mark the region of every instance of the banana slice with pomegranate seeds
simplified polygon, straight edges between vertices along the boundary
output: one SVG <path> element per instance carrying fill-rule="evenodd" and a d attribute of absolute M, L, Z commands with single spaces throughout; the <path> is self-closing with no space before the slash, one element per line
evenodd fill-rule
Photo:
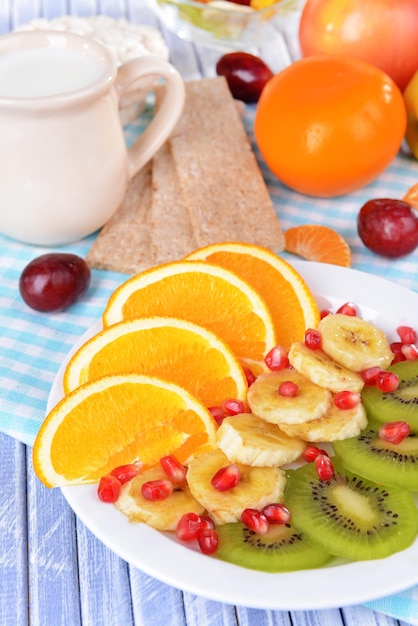
<path fill-rule="evenodd" d="M 145 482 L 163 479 L 167 481 L 167 475 L 161 467 L 155 466 L 141 473 L 128 482 L 122 485 L 121 492 L 115 504 L 116 508 L 128 517 L 129 521 L 134 523 L 143 522 L 156 529 L 162 531 L 175 530 L 178 523 L 183 514 L 193 512 L 200 515 L 204 512 L 204 508 L 192 495 L 186 483 L 181 488 L 176 486 L 170 496 L 163 500 L 148 500 L 142 494 L 142 486 Z"/>
<path fill-rule="evenodd" d="M 221 449 L 216 449 L 212 451 L 203 453 L 194 459 L 188 467 L 187 480 L 192 495 L 208 512 L 217 524 L 221 524 L 239 521 L 243 510 L 250 507 L 260 509 L 270 503 L 282 501 L 286 482 L 285 472 L 275 467 L 253 467 L 237 463 L 240 475 L 240 479 L 234 488 L 223 491 L 216 489 L 212 484 L 212 479 L 218 471 L 230 465 L 230 461 Z"/>
<path fill-rule="evenodd" d="M 266 421 L 279 425 L 283 422 L 289 424 L 298 424 L 318 418 L 325 414 L 331 405 L 332 395 L 329 390 L 317 385 L 294 369 L 285 369 L 258 376 L 249 389 L 246 397 L 252 413 Z M 297 394 L 291 397 L 280 394 L 279 389 L 280 385 L 289 381 L 297 386 Z"/>
<path fill-rule="evenodd" d="M 307 377 L 314 383 L 335 393 L 346 390 L 360 392 L 364 385 L 364 381 L 360 375 L 337 362 L 330 357 L 321 349 L 313 350 L 307 347 L 304 342 L 295 342 L 290 347 L 288 356 L 290 364 L 301 374 Z"/>
<path fill-rule="evenodd" d="M 389 342 L 385 334 L 374 325 L 359 317 L 340 314 L 331 314 L 323 318 L 318 325 L 318 329 L 321 334 L 321 344 L 324 352 L 341 365 L 355 372 L 359 372 L 375 366 L 385 369 L 390 365 L 394 356 L 390 348 Z"/>
<path fill-rule="evenodd" d="M 343 410 L 338 408 L 333 404 L 323 417 L 301 424 L 280 424 L 280 429 L 290 437 L 295 437 L 308 442 L 332 442 L 358 436 L 363 429 L 367 426 L 367 416 L 363 405 L 360 403 L 353 408 Z"/>
<path fill-rule="evenodd" d="M 306 446 L 304 442 L 288 436 L 276 425 L 268 422 L 252 414 L 243 413 L 225 418 L 218 429 L 216 435 L 217 444 L 226 455 L 230 462 L 238 462 L 249 466 L 278 467 L 293 462 L 301 456 Z"/>

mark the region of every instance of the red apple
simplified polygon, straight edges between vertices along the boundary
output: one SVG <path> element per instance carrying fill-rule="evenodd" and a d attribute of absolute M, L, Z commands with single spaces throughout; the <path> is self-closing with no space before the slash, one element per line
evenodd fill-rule
<path fill-rule="evenodd" d="M 299 29 L 299 40 L 302 57 L 320 54 L 343 54 L 363 59 L 385 71 L 403 91 L 418 68 L 418 0 L 307 0 L 302 12 Z"/>

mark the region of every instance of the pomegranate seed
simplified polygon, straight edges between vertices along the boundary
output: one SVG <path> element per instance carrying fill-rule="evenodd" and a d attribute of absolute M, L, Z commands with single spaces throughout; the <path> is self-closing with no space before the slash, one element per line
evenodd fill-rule
<path fill-rule="evenodd" d="M 289 509 L 284 505 L 280 503 L 273 503 L 266 506 L 262 509 L 262 513 L 267 519 L 270 524 L 285 524 L 289 522 L 291 517 Z"/>
<path fill-rule="evenodd" d="M 395 422 L 389 422 L 384 424 L 380 427 L 378 432 L 379 438 L 385 441 L 395 444 L 399 444 L 410 434 L 411 430 L 410 426 L 407 422 L 401 421 Z"/>
<path fill-rule="evenodd" d="M 351 302 L 346 302 L 338 308 L 336 312 L 339 314 L 342 314 L 350 316 L 357 316 L 357 309 L 355 305 Z"/>
<path fill-rule="evenodd" d="M 383 392 L 389 392 L 393 391 L 397 389 L 399 385 L 399 378 L 395 373 L 383 370 L 377 375 L 376 383 L 376 387 Z"/>
<path fill-rule="evenodd" d="M 176 529 L 176 535 L 179 540 L 184 541 L 189 541 L 193 540 L 197 538 L 202 529 L 202 525 L 200 516 L 193 512 L 190 512 L 183 515 L 182 516 L 177 524 Z"/>
<path fill-rule="evenodd" d="M 220 426 L 224 418 L 226 417 L 224 412 L 221 406 L 211 406 L 213 407 L 208 407 L 209 412 L 211 413 L 218 426 Z"/>
<path fill-rule="evenodd" d="M 284 369 L 289 366 L 289 361 L 288 357 L 287 352 L 284 347 L 278 345 L 271 349 L 268 353 L 265 358 L 265 362 L 268 367 L 271 371 L 278 371 Z"/>
<path fill-rule="evenodd" d="M 154 480 L 143 483 L 141 490 L 144 498 L 151 501 L 158 501 L 166 499 L 171 495 L 173 491 L 173 487 L 172 483 L 168 480 L 164 479 L 157 479 L 159 480 Z"/>
<path fill-rule="evenodd" d="M 370 386 L 375 385 L 378 373 L 382 370 L 379 366 L 375 366 L 362 371 L 360 374 L 362 377 L 365 384 L 365 385 Z"/>
<path fill-rule="evenodd" d="M 302 457 L 305 461 L 309 463 L 314 461 L 318 455 L 321 455 L 328 456 L 327 452 L 326 451 L 315 446 L 310 446 L 306 447 L 302 455 Z"/>
<path fill-rule="evenodd" d="M 218 470 L 213 477 L 211 481 L 212 486 L 219 491 L 227 491 L 237 486 L 240 480 L 240 471 L 238 465 L 232 464 Z"/>
<path fill-rule="evenodd" d="M 201 524 L 201 530 L 213 529 L 217 528 L 216 527 L 215 523 L 212 518 L 206 515 L 202 516 L 200 516 Z"/>
<path fill-rule="evenodd" d="M 123 484 L 131 480 L 141 472 L 139 464 L 127 464 L 122 466 L 117 467 L 111 471 L 111 475 L 117 478 L 121 484 Z"/>
<path fill-rule="evenodd" d="M 227 399 L 223 401 L 221 406 L 226 416 L 230 416 L 239 414 L 244 412 L 245 409 L 244 404 L 242 401 L 234 399 Z"/>
<path fill-rule="evenodd" d="M 298 385 L 291 381 L 283 381 L 278 388 L 278 393 L 280 396 L 287 397 L 294 397 L 297 395 L 298 391 Z"/>
<path fill-rule="evenodd" d="M 402 351 L 403 344 L 399 341 L 400 342 L 393 342 L 390 344 L 390 348 L 394 355 L 394 357 L 391 363 L 392 364 L 396 363 L 397 362 L 404 361 L 407 359 L 406 358 Z"/>
<path fill-rule="evenodd" d="M 161 466 L 168 477 L 171 481 L 178 485 L 184 483 L 186 479 L 187 470 L 173 454 L 171 454 L 161 458 L 160 461 Z"/>
<path fill-rule="evenodd" d="M 319 331 L 314 329 L 308 329 L 305 333 L 304 340 L 306 347 L 312 350 L 317 350 L 321 348 L 321 335 Z"/>
<path fill-rule="evenodd" d="M 207 555 L 215 553 L 217 550 L 219 542 L 219 538 L 218 533 L 215 529 L 205 529 L 199 533 L 198 538 L 198 542 L 200 549 L 202 553 Z"/>
<path fill-rule="evenodd" d="M 334 398 L 334 402 L 335 406 L 341 410 L 347 410 L 351 409 L 355 407 L 360 403 L 361 399 L 361 395 L 358 393 L 346 390 L 344 390 L 335 394 Z"/>
<path fill-rule="evenodd" d="M 243 370 L 247 380 L 248 387 L 250 387 L 256 379 L 257 378 L 250 368 L 246 367 L 242 369 Z"/>
<path fill-rule="evenodd" d="M 322 319 L 331 314 L 332 314 L 332 311 L 328 310 L 321 310 L 320 313 L 320 319 Z"/>
<path fill-rule="evenodd" d="M 417 340 L 417 334 L 416 332 L 412 327 L 408 326 L 400 326 L 396 329 L 401 341 L 401 343 L 406 344 L 415 344 Z"/>
<path fill-rule="evenodd" d="M 332 479 L 334 475 L 334 467 L 332 462 L 328 455 L 319 454 L 314 461 L 316 468 L 318 476 L 321 480 L 326 481 Z"/>
<path fill-rule="evenodd" d="M 401 350 L 402 354 L 405 356 L 406 360 L 416 360 L 418 357 L 418 349 L 416 345 L 414 344 L 403 344 Z"/>
<path fill-rule="evenodd" d="M 242 511 L 241 517 L 241 522 L 251 530 L 257 534 L 262 535 L 266 534 L 269 530 L 269 523 L 267 519 L 264 514 L 260 511 L 256 509 L 251 508 L 247 508 Z"/>
<path fill-rule="evenodd" d="M 114 476 L 110 475 L 105 476 L 101 478 L 98 487 L 98 495 L 99 499 L 103 502 L 110 503 L 115 503 L 119 497 L 121 486 L 121 482 Z"/>

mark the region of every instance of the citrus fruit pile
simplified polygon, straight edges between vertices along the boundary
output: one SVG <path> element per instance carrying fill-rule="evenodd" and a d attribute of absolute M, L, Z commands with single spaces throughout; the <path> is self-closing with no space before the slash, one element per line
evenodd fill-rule
<path fill-rule="evenodd" d="M 103 330 L 84 343 L 69 360 L 64 375 L 64 397 L 48 414 L 36 438 L 33 453 L 34 468 L 41 481 L 49 487 L 96 482 L 115 467 L 139 461 L 146 466 L 155 465 L 164 455 L 173 454 L 184 464 L 215 445 L 216 422 L 210 409 L 232 399 L 245 407 L 249 375 L 256 376 L 266 368 L 265 357 L 278 343 L 288 348 L 292 342 L 303 339 L 306 328 L 315 327 L 319 321 L 319 311 L 313 296 L 303 279 L 288 263 L 267 249 L 250 244 L 224 243 L 199 249 L 185 259 L 156 267 L 131 277 L 112 293 L 103 314 Z"/>

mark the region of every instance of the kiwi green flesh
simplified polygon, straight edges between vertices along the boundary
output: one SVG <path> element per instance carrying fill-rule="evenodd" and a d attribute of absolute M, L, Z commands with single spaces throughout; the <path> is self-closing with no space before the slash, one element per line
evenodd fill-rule
<path fill-rule="evenodd" d="M 394 487 L 383 486 L 349 471 L 334 457 L 335 475 L 330 481 L 321 481 L 318 476 L 314 464 L 310 463 L 290 472 L 285 494 L 285 502 L 292 514 L 292 525 L 302 533 L 314 543 L 335 555 L 351 560 L 366 560 L 383 558 L 408 547 L 415 540 L 418 529 L 418 512 L 413 498 L 410 492 Z"/>
<path fill-rule="evenodd" d="M 418 492 L 418 435 L 412 433 L 399 444 L 393 444 L 380 439 L 378 434 L 379 426 L 378 422 L 369 422 L 367 428 L 362 431 L 359 436 L 341 441 L 333 442 L 333 448 L 336 456 L 340 458 L 346 468 L 378 483 Z"/>
<path fill-rule="evenodd" d="M 362 400 L 367 413 L 369 417 L 381 423 L 392 421 L 405 421 L 409 423 L 412 431 L 418 434 L 418 359 L 399 362 L 388 368 L 388 370 L 397 374 L 400 380 L 398 388 L 392 392 L 382 392 L 375 386 L 364 386 L 362 393 Z"/>
<path fill-rule="evenodd" d="M 314 545 L 301 533 L 295 530 L 291 524 L 279 525 L 271 525 L 269 532 L 265 535 L 258 535 L 239 522 L 218 525 L 219 545 L 215 557 L 245 568 L 273 573 L 293 571 L 321 567 L 331 560 L 331 556 L 328 551 Z"/>

